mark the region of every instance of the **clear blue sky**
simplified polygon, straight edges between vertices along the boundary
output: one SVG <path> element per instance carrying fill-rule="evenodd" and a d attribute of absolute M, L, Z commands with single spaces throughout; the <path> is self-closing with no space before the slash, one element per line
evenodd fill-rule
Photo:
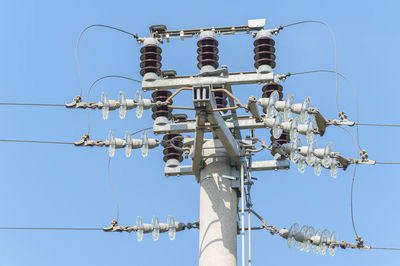
<path fill-rule="evenodd" d="M 400 3 L 393 1 L 194 1 L 3 1 L 0 7 L 0 101 L 60 103 L 71 101 L 80 91 L 74 57 L 76 41 L 81 30 L 88 25 L 98 23 L 116 26 L 143 36 L 148 35 L 148 25 L 165 23 L 169 29 L 246 24 L 248 19 L 266 18 L 268 28 L 307 19 L 322 20 L 330 24 L 336 34 L 338 49 L 338 70 L 348 76 L 359 90 L 360 122 L 399 123 L 398 108 L 398 70 L 400 39 L 398 32 Z M 115 216 L 115 206 L 106 173 L 108 151 L 104 148 L 81 148 L 59 145 L 1 143 L 0 226 L 34 226 L 105 227 Z M 142 243 L 137 243 L 135 234 L 121 233 L 44 231 L 0 231 L 0 266 L 46 265 L 196 265 L 198 254 L 198 231 L 192 230 L 179 233 L 172 243 L 164 233 L 155 244 L 147 234 Z M 281 227 L 289 227 L 295 222 L 338 231 L 341 240 L 353 241 L 349 204 L 352 166 L 347 172 L 340 171 L 336 180 L 331 179 L 327 170 L 319 177 L 314 176 L 311 168 L 299 175 L 295 164 L 290 171 L 254 173 L 258 180 L 253 189 L 254 208 L 271 224 Z M 120 225 L 134 225 L 136 216 L 140 214 L 147 223 L 155 213 L 163 223 L 169 213 L 179 221 L 186 222 L 198 220 L 199 188 L 193 177 L 167 178 L 163 176 L 162 148 L 152 150 L 146 159 L 141 158 L 139 151 L 133 151 L 133 158 L 125 159 L 123 151 L 118 151 L 110 166 L 120 203 Z M 400 246 L 398 175 L 398 166 L 361 166 L 358 171 L 354 195 L 355 218 L 358 230 L 367 244 L 375 246 Z M 41 107 L 36 108 L 2 106 L 0 110 L 1 128 L 0 138 L 76 141 L 87 131 L 87 116 L 85 111 Z M 79 53 L 85 94 L 91 82 L 103 75 L 116 74 L 139 78 L 139 47 L 131 37 L 105 29 L 92 29 L 83 37 Z M 255 232 L 253 240 L 253 265 L 398 265 L 400 252 L 341 250 L 333 257 L 310 254 L 287 248 L 286 241 L 265 232 Z M 277 61 L 276 74 L 317 69 L 333 69 L 333 47 L 329 32 L 321 25 L 306 24 L 286 29 L 276 38 Z M 335 79 L 333 74 L 313 74 L 289 78 L 283 85 L 285 95 L 293 93 L 298 101 L 308 95 L 327 118 L 336 118 L 335 93 Z M 360 142 L 371 158 L 380 161 L 399 161 L 398 128 L 364 128 L 360 129 Z M 249 35 L 220 37 L 220 64 L 228 65 L 231 71 L 253 71 L 252 40 Z M 196 39 L 178 40 L 163 45 L 163 69 L 176 69 L 179 74 L 196 74 Z M 92 112 L 92 139 L 106 139 L 109 129 L 113 129 L 117 136 L 123 136 L 125 130 L 133 131 L 153 125 L 149 111 L 139 121 L 131 110 L 125 120 L 119 120 L 117 111 L 110 113 L 110 119 L 103 122 L 100 111 Z M 335 149 L 347 157 L 354 157 L 355 151 L 351 138 L 339 128 L 330 127 L 323 138 L 318 138 L 319 147 L 332 140 Z M 115 100 L 119 90 L 124 90 L 129 97 L 133 97 L 140 84 L 117 80 L 108 80 L 97 84 L 92 93 L 92 99 L 98 101 L 102 91 L 106 91 Z M 351 119 L 355 119 L 354 97 L 348 84 L 340 80 L 340 103 Z M 250 95 L 261 96 L 261 86 L 234 87 L 234 92 L 244 102 Z M 268 140 L 269 132 L 261 129 L 256 135 Z M 190 95 L 182 95 L 177 102 L 188 104 Z M 258 159 L 272 158 L 265 151 Z"/>

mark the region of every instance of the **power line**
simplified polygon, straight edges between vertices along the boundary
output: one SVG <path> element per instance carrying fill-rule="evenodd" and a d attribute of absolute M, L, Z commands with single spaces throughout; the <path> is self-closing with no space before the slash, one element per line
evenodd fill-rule
<path fill-rule="evenodd" d="M 357 164 L 355 164 L 354 167 L 352 178 L 350 194 L 350 207 L 351 219 L 353 230 L 356 236 L 357 239 L 359 237 L 358 233 L 356 229 L 354 218 L 353 198 L 354 185 L 356 174 Z M 354 137 L 349 130 L 341 126 L 338 127 L 340 128 L 350 135 L 354 143 L 356 150 L 356 157 L 358 160 L 359 152 L 359 148 Z"/>
<path fill-rule="evenodd" d="M 53 144 L 74 144 L 74 142 L 65 142 L 53 141 L 49 141 L 31 140 L 24 140 L 6 139 L 0 139 L 0 142 L 11 142 L 28 143 L 36 143 Z"/>
<path fill-rule="evenodd" d="M 378 247 L 370 247 L 370 249 L 381 250 L 389 250 L 400 251 L 400 248 L 392 248 Z"/>
<path fill-rule="evenodd" d="M 103 229 L 101 228 L 97 228 L 91 227 L 87 228 L 73 227 L 0 227 L 0 230 L 66 230 L 71 231 L 75 230 L 84 231 L 92 231 L 99 230 L 103 231 Z"/>
<path fill-rule="evenodd" d="M 400 124 L 382 124 L 366 123 L 356 123 L 357 125 L 364 126 L 379 126 L 394 127 L 400 127 Z"/>
<path fill-rule="evenodd" d="M 285 25 L 280 27 L 281 29 L 297 25 L 307 23 L 315 23 L 324 25 L 330 32 L 334 43 L 334 58 L 335 62 L 334 63 L 334 67 L 336 74 L 336 105 L 339 113 L 340 111 L 338 96 L 338 81 L 337 62 L 337 47 L 336 40 L 334 32 L 330 26 L 326 23 L 322 21 L 316 20 L 303 20 L 305 21 L 301 21 Z"/>
<path fill-rule="evenodd" d="M 400 164 L 400 162 L 375 162 L 375 164 L 379 164 L 392 165 L 396 165 Z"/>
<path fill-rule="evenodd" d="M 80 96 L 82 97 L 83 88 L 82 84 L 82 80 L 80 72 L 78 57 L 78 51 L 80 43 L 80 41 L 84 33 L 89 29 L 95 27 L 101 27 L 110 29 L 118 31 L 129 35 L 133 37 L 135 37 L 135 34 L 132 33 L 118 28 L 106 25 L 100 24 L 94 24 L 89 26 L 88 26 L 83 30 L 81 32 L 78 39 L 76 48 L 75 53 L 76 64 L 78 73 L 78 76 L 80 84 Z"/>
<path fill-rule="evenodd" d="M 50 106 L 65 107 L 65 104 L 51 104 L 35 103 L 16 103 L 4 102 L 0 102 L 0 105 L 4 105 L 17 106 Z"/>

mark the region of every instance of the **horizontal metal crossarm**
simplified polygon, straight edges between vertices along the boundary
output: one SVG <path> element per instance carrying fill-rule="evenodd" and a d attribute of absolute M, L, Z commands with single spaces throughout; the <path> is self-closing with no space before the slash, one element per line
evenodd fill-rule
<path fill-rule="evenodd" d="M 234 26 L 217 27 L 201 28 L 193 29 L 171 30 L 165 30 L 153 32 L 154 37 L 166 39 L 169 42 L 169 38 L 178 37 L 182 39 L 195 36 L 197 37 L 201 32 L 206 31 L 212 31 L 218 34 L 231 35 L 237 33 L 249 33 L 253 31 L 257 31 L 263 29 L 265 23 L 265 19 L 258 19 L 254 20 L 249 20 L 248 25 Z"/>
<path fill-rule="evenodd" d="M 196 131 L 196 120 L 189 120 L 182 123 L 178 123 L 168 124 L 164 126 L 154 126 L 153 130 L 156 134 L 179 133 L 188 133 Z M 225 120 L 226 126 L 230 129 L 237 129 L 241 130 L 246 129 L 250 129 L 265 128 L 264 123 L 258 122 L 253 118 L 249 116 L 240 116 L 235 120 Z M 211 125 L 208 121 L 205 124 L 205 132 L 211 132 Z M 263 115 L 260 116 L 264 117 Z"/>
<path fill-rule="evenodd" d="M 289 169 L 290 167 L 290 161 L 288 160 L 269 160 L 265 161 L 253 161 L 251 167 L 252 171 L 256 171 L 275 170 Z M 165 176 L 169 177 L 170 176 L 176 176 L 193 175 L 194 173 L 191 165 L 183 165 L 173 168 L 171 168 L 165 167 Z"/>
<path fill-rule="evenodd" d="M 236 85 L 255 84 L 259 84 L 269 82 L 274 80 L 274 75 L 272 72 L 270 73 L 263 74 L 255 72 L 241 72 L 229 73 L 221 72 L 221 76 L 183 76 L 169 77 L 169 78 L 152 81 L 142 81 L 142 89 L 145 91 L 160 89 L 178 89 L 182 87 L 187 87 L 200 86 L 205 84 L 218 85 Z"/>

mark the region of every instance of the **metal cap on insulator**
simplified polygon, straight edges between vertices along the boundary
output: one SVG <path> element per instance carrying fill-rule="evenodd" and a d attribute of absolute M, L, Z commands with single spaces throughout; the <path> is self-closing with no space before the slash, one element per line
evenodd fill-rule
<path fill-rule="evenodd" d="M 268 73 L 272 72 L 274 67 L 276 66 L 275 59 L 276 59 L 275 52 L 275 47 L 274 49 L 275 41 L 271 38 L 272 34 L 270 30 L 260 30 L 256 35 L 254 43 L 254 52 L 255 56 L 254 57 L 255 63 L 254 65 L 258 73 Z"/>
<path fill-rule="evenodd" d="M 158 45 L 157 39 L 153 38 L 144 38 L 143 46 L 140 50 L 141 54 L 140 59 L 141 61 L 140 66 L 141 70 L 140 73 L 143 77 L 143 80 L 148 81 L 153 81 L 158 79 L 158 77 L 161 73 L 160 69 L 162 65 L 161 64 L 162 57 L 161 56 L 162 49 Z"/>
<path fill-rule="evenodd" d="M 218 42 L 215 38 L 215 32 L 211 31 L 204 31 L 200 33 L 200 39 L 197 43 L 198 48 L 197 51 L 198 55 L 197 57 L 198 63 L 197 65 L 200 70 L 200 73 L 211 72 L 218 68 L 219 64 L 218 63 L 219 58 L 218 53 L 219 52 L 218 48 Z"/>

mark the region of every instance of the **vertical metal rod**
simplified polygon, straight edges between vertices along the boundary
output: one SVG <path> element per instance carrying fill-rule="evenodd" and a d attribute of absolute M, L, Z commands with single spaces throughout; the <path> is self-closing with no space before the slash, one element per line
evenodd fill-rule
<path fill-rule="evenodd" d="M 248 265 L 251 266 L 252 264 L 251 244 L 251 211 L 250 213 L 251 206 L 249 206 L 248 217 Z M 249 171 L 247 176 L 248 178 L 247 182 L 248 181 L 251 187 L 251 171 Z M 251 165 L 252 161 L 250 158 L 250 163 Z M 249 194 L 250 192 L 250 188 L 248 192 Z"/>
<path fill-rule="evenodd" d="M 241 209 L 241 233 L 242 251 L 242 266 L 245 266 L 245 224 L 244 219 L 245 219 L 244 200 L 245 195 L 244 188 L 244 161 L 241 167 L 241 181 L 240 179 L 241 185 Z"/>

